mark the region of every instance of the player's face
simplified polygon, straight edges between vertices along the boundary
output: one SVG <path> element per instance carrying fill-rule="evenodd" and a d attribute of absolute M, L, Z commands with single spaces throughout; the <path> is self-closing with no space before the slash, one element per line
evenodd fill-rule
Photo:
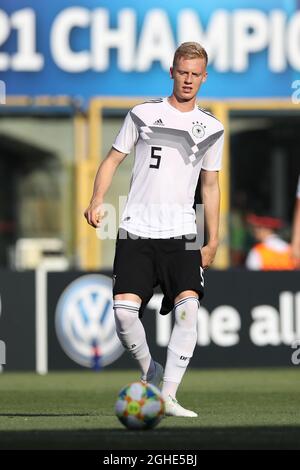
<path fill-rule="evenodd" d="M 191 100 L 196 97 L 202 83 L 206 81 L 207 76 L 205 60 L 201 58 L 187 59 L 181 56 L 177 62 L 175 67 L 170 69 L 171 76 L 174 80 L 174 84 L 173 91 L 174 95 L 181 101 L 187 101 Z"/>

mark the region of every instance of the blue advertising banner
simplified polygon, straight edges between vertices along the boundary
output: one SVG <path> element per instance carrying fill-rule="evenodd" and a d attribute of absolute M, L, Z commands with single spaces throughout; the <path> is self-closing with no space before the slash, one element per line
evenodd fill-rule
<path fill-rule="evenodd" d="M 155 0 L 139 2 L 135 0 L 12 0 L 0 0 L 0 79 L 5 82 L 8 95 L 59 95 L 82 96 L 85 100 L 95 95 L 110 96 L 159 96 L 168 94 L 170 90 L 169 70 L 175 48 L 183 41 L 199 41 L 207 48 L 210 59 L 209 66 L 209 78 L 201 92 L 203 97 L 287 97 L 292 95 L 294 82 L 299 78 L 300 64 L 300 14 L 298 0 L 232 0 L 201 2 L 194 0 L 165 2 Z"/>

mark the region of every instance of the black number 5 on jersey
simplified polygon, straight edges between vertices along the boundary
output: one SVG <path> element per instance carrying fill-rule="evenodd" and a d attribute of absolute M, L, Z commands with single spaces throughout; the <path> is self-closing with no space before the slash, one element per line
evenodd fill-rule
<path fill-rule="evenodd" d="M 160 165 L 161 159 L 161 155 L 155 154 L 156 151 L 160 151 L 163 149 L 160 147 L 151 147 L 151 160 L 152 158 L 156 159 L 156 163 L 154 164 L 150 164 L 150 168 L 153 168 L 158 169 Z"/>

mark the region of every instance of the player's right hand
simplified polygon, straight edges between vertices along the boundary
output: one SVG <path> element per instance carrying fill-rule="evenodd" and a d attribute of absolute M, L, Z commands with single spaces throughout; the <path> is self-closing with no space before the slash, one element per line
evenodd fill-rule
<path fill-rule="evenodd" d="M 201 250 L 202 264 L 202 268 L 205 269 L 209 268 L 212 263 L 213 263 L 216 253 L 218 245 L 217 243 L 207 243 L 207 245 L 203 246 Z"/>
<path fill-rule="evenodd" d="M 87 221 L 92 227 L 96 228 L 100 227 L 101 221 L 102 220 L 104 216 L 102 208 L 102 200 L 101 202 L 95 199 L 92 199 L 89 205 L 86 210 L 85 209 L 84 215 Z"/>

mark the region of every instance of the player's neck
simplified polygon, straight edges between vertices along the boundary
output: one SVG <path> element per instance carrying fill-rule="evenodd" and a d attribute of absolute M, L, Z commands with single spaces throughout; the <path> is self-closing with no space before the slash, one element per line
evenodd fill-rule
<path fill-rule="evenodd" d="M 196 97 L 195 97 L 192 99 L 187 101 L 178 99 L 173 93 L 172 95 L 167 98 L 169 104 L 178 110 L 182 112 L 189 112 L 194 110 L 196 102 Z"/>

